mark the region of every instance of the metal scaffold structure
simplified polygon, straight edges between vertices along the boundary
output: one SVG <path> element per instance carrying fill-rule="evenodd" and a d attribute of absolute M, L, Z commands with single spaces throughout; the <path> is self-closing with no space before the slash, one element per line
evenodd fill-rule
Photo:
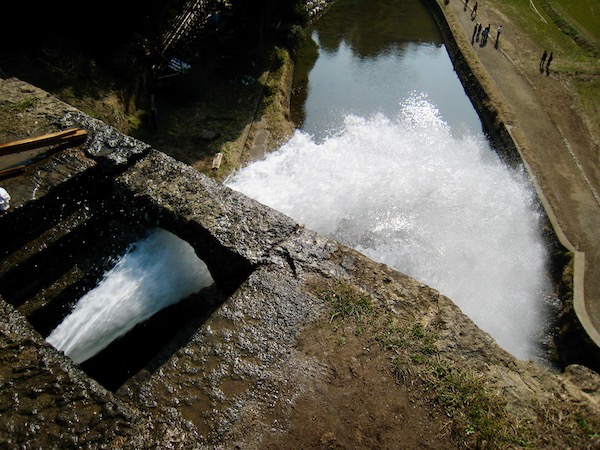
<path fill-rule="evenodd" d="M 185 4 L 180 14 L 176 16 L 169 26 L 166 32 L 162 35 L 157 53 L 161 56 L 161 61 L 153 67 L 156 70 L 163 70 L 168 68 L 177 72 L 183 72 L 186 68 L 186 64 L 179 60 L 177 56 L 188 43 L 198 38 L 209 27 L 217 27 L 219 22 L 219 14 L 226 9 L 231 8 L 231 4 L 226 0 L 191 0 Z"/>

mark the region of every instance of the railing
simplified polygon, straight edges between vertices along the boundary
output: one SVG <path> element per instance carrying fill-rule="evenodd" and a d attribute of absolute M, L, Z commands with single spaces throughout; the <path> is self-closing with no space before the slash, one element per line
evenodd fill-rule
<path fill-rule="evenodd" d="M 163 36 L 161 40 L 161 54 L 165 55 L 178 45 L 182 41 L 197 36 L 206 26 L 214 15 L 227 6 L 227 2 L 223 0 L 190 0 L 184 7 L 181 13 L 177 15 L 168 31 Z"/>

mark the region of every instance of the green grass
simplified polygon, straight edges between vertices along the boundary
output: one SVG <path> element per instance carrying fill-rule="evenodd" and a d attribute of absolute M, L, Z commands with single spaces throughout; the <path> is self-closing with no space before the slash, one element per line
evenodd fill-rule
<path fill-rule="evenodd" d="M 600 39 L 600 1 L 596 0 L 572 0 L 566 1 L 550 0 L 546 0 L 550 7 L 555 10 L 558 16 L 562 17 L 564 21 L 570 23 L 574 29 L 575 29 L 597 43 Z"/>
<path fill-rule="evenodd" d="M 357 329 L 353 334 L 358 337 L 368 335 L 366 347 L 377 346 L 390 355 L 390 369 L 398 381 L 412 383 L 416 379 L 430 387 L 428 391 L 433 393 L 436 402 L 442 407 L 449 418 L 453 419 L 456 433 L 476 448 L 486 447 L 486 443 L 499 443 L 508 441 L 503 430 L 507 427 L 502 403 L 487 394 L 481 378 L 470 372 L 454 367 L 440 355 L 436 344 L 438 337 L 434 331 L 418 322 L 408 326 L 398 326 L 391 317 L 382 317 L 375 313 L 373 300 L 368 294 L 346 281 L 341 279 L 327 284 L 313 287 L 318 295 L 329 303 L 331 308 L 329 323 L 340 320 L 348 324 L 356 324 Z M 346 335 L 336 338 L 335 345 L 342 346 L 346 344 Z"/>
<path fill-rule="evenodd" d="M 512 18 L 521 29 L 527 33 L 534 43 L 540 47 L 540 54 L 545 50 L 554 52 L 555 58 L 554 65 L 556 70 L 576 71 L 585 71 L 598 74 L 598 54 L 600 50 L 597 34 L 600 29 L 600 19 L 594 9 L 600 9 L 600 2 L 596 0 L 579 0 L 567 2 L 559 2 L 555 0 L 532 0 L 535 11 L 528 0 L 493 0 L 496 7 L 506 15 Z M 565 3 L 568 3 L 568 12 L 563 9 Z"/>
<path fill-rule="evenodd" d="M 596 0 L 571 0 L 561 2 L 569 14 L 589 31 L 593 33 L 596 39 L 600 39 L 600 1 Z"/>
<path fill-rule="evenodd" d="M 22 113 L 29 109 L 34 108 L 39 102 L 39 98 L 35 97 L 27 97 L 25 98 L 19 102 L 13 105 L 12 110 L 16 112 Z"/>
<path fill-rule="evenodd" d="M 354 286 L 340 279 L 336 283 L 321 290 L 322 297 L 332 305 L 332 312 L 330 318 L 330 323 L 337 319 L 354 319 L 358 321 L 373 313 L 373 307 L 371 297 Z"/>
<path fill-rule="evenodd" d="M 427 389 L 433 393 L 434 399 L 444 410 L 447 416 L 454 420 L 455 433 L 462 435 L 474 448 L 484 448 L 491 443 L 499 445 L 511 440 L 504 431 L 508 426 L 501 401 L 487 394 L 482 378 L 473 373 L 453 366 L 439 355 L 436 345 L 438 337 L 434 330 L 425 327 L 418 322 L 409 327 L 388 326 L 379 332 L 373 340 L 391 354 L 391 370 L 399 382 L 411 382 L 416 378 L 433 389 Z"/>
<path fill-rule="evenodd" d="M 575 80 L 573 84 L 577 90 L 582 103 L 582 106 L 588 119 L 588 123 L 590 124 L 592 134 L 596 136 L 600 136 L 600 77 L 595 77 L 594 79 L 588 80 Z"/>
<path fill-rule="evenodd" d="M 332 308 L 329 323 L 339 320 L 358 325 L 354 336 L 369 335 L 366 348 L 377 346 L 390 355 L 390 369 L 398 381 L 412 384 L 416 379 L 428 386 L 428 391 L 433 393 L 435 401 L 442 407 L 449 418 L 453 419 L 456 433 L 476 448 L 484 448 L 486 444 L 507 442 L 507 438 L 503 430 L 508 428 L 501 401 L 490 397 L 486 392 L 482 379 L 471 372 L 452 367 L 450 363 L 440 356 L 436 344 L 438 337 L 434 331 L 417 322 L 410 326 L 397 326 L 392 318 L 384 318 L 375 314 L 373 301 L 369 295 L 343 280 L 338 280 L 326 286 L 320 286 L 316 290 L 319 295 L 330 304 Z M 340 346 L 346 345 L 346 336 L 336 338 L 335 345 Z"/>

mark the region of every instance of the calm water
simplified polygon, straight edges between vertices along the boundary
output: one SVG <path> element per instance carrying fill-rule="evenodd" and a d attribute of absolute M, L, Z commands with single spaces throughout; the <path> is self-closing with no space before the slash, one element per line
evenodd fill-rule
<path fill-rule="evenodd" d="M 506 168 L 493 151 L 482 132 L 481 124 L 459 81 L 433 21 L 419 1 L 340 0 L 313 29 L 312 38 L 302 50 L 295 77 L 294 118 L 299 128 L 289 142 L 261 161 L 257 161 L 230 177 L 226 184 L 294 218 L 307 227 L 319 231 L 428 284 L 454 300 L 459 307 L 506 349 L 521 359 L 543 358 L 542 342 L 549 333 L 545 317 L 545 299 L 550 288 L 545 272 L 547 255 L 539 227 L 540 218 L 535 194 L 523 173 Z"/>
<path fill-rule="evenodd" d="M 293 103 L 293 118 L 298 127 L 315 137 L 317 142 L 343 128 L 343 118 L 348 114 L 367 116 L 380 112 L 389 117 L 394 117 L 398 112 L 399 103 L 413 94 L 425 93 L 455 133 L 481 133 L 481 123 L 454 71 L 436 24 L 419 0 L 399 1 L 341 1 L 336 3 L 329 13 L 320 20 L 313 29 L 312 38 L 301 50 L 296 67 Z"/>

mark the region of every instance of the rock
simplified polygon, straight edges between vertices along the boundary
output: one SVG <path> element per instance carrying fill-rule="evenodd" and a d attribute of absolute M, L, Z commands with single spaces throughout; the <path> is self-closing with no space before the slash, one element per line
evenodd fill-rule
<path fill-rule="evenodd" d="M 73 111 L 66 119 L 92 124 L 96 140 L 87 144 L 115 151 L 94 153 L 95 163 L 80 163 L 76 176 L 61 178 L 45 197 L 33 200 L 23 196 L 19 205 L 0 216 L 0 226 L 9 242 L 33 230 L 46 237 L 52 236 L 56 197 L 63 209 L 82 199 L 68 194 L 86 192 L 98 199 L 94 218 L 110 239 L 115 223 L 163 227 L 189 242 L 208 266 L 223 296 L 209 315 L 190 324 L 138 373 L 133 375 L 113 394 L 48 344 L 21 311 L 0 297 L 0 369 L 1 396 L 0 447 L 70 448 L 84 445 L 90 448 L 277 448 L 333 443 L 349 447 L 364 447 L 410 441 L 414 447 L 447 448 L 477 445 L 527 426 L 515 441 L 494 442 L 507 448 L 526 441 L 532 447 L 593 446 L 593 431 L 598 429 L 598 374 L 581 366 L 569 366 L 563 374 L 512 357 L 471 321 L 449 298 L 413 279 L 340 244 L 301 227 L 290 218 L 220 184 L 180 162 Z M 368 302 L 374 313 L 361 322 L 350 317 L 337 321 L 331 301 L 336 285 Z M 495 435 L 475 420 L 491 412 L 493 424 L 507 425 Z M 65 244 L 63 238 L 44 241 L 38 252 Z M 1 278 L 13 269 L 0 260 Z M 22 227 L 7 227 L 20 216 Z M 85 160 L 81 153 L 74 152 L 70 158 Z M 452 400 L 451 408 L 442 401 Z"/>

